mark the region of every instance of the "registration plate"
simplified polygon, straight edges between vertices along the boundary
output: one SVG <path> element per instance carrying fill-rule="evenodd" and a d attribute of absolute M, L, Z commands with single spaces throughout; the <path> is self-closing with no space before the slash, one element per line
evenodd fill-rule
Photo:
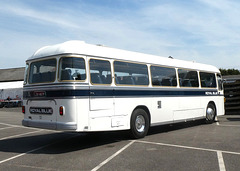
<path fill-rule="evenodd" d="M 53 109 L 50 107 L 30 107 L 29 112 L 32 114 L 52 114 L 53 113 Z"/>
<path fill-rule="evenodd" d="M 46 96 L 46 92 L 44 91 L 34 91 L 33 93 L 34 97 L 45 97 Z"/>

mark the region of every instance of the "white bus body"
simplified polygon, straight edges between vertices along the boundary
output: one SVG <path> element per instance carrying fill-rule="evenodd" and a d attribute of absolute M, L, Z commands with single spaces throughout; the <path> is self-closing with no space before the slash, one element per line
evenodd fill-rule
<path fill-rule="evenodd" d="M 219 70 L 214 66 L 144 54 L 100 46 L 87 44 L 81 41 L 69 41 L 64 43 L 41 48 L 31 57 L 27 61 L 23 93 L 24 95 L 23 106 L 24 118 L 22 122 L 24 126 L 59 130 L 83 132 L 100 131 L 125 130 L 130 129 L 135 138 L 139 138 L 144 137 L 147 133 L 149 126 L 173 123 L 205 118 L 209 122 L 213 122 L 216 115 L 224 115 L 224 99 L 221 78 Z"/>

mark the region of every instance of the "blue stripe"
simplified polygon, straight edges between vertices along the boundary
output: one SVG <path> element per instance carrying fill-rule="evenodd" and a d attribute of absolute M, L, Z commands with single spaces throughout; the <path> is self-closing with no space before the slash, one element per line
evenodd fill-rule
<path fill-rule="evenodd" d="M 126 90 L 119 90 L 114 92 L 115 96 L 201 96 L 205 95 L 205 91 L 167 91 L 159 90 L 160 91 L 153 90 L 155 91 L 151 90 L 144 91 L 130 90 L 132 91 Z"/>
<path fill-rule="evenodd" d="M 44 97 L 67 97 L 78 96 L 82 96 L 87 97 L 85 96 L 98 97 L 109 97 L 113 96 L 117 97 L 134 96 L 156 97 L 179 96 L 216 96 L 218 95 L 217 90 L 208 90 L 210 91 L 204 90 L 171 90 L 173 91 L 165 90 L 122 90 L 116 89 L 106 90 L 102 90 L 90 89 L 92 90 L 86 89 L 88 90 L 59 90 L 51 91 L 53 90 L 46 91 L 46 96 Z M 25 91 L 23 92 L 24 98 L 34 98 L 34 92 L 32 91 Z"/>

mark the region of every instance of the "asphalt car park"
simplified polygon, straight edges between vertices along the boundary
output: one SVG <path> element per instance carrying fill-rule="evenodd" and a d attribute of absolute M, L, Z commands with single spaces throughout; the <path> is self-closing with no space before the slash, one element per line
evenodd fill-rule
<path fill-rule="evenodd" d="M 129 137 L 127 131 L 92 133 L 82 133 L 64 132 L 23 127 L 21 123 L 23 116 L 20 108 L 2 108 L 0 111 L 0 170 L 172 170 L 187 170 L 236 171 L 240 170 L 240 115 L 227 115 L 218 117 L 218 122 L 211 124 L 205 124 L 201 121 L 154 127 L 150 129 L 149 133 L 145 138 L 134 140 Z"/>

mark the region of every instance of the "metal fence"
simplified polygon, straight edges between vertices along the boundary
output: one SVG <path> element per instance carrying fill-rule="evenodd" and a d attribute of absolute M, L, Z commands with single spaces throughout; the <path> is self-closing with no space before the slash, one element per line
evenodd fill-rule
<path fill-rule="evenodd" d="M 229 77 L 224 78 L 224 89 L 225 103 L 225 114 L 236 114 L 240 115 L 240 78 L 232 76 L 233 77 L 227 76 Z"/>

